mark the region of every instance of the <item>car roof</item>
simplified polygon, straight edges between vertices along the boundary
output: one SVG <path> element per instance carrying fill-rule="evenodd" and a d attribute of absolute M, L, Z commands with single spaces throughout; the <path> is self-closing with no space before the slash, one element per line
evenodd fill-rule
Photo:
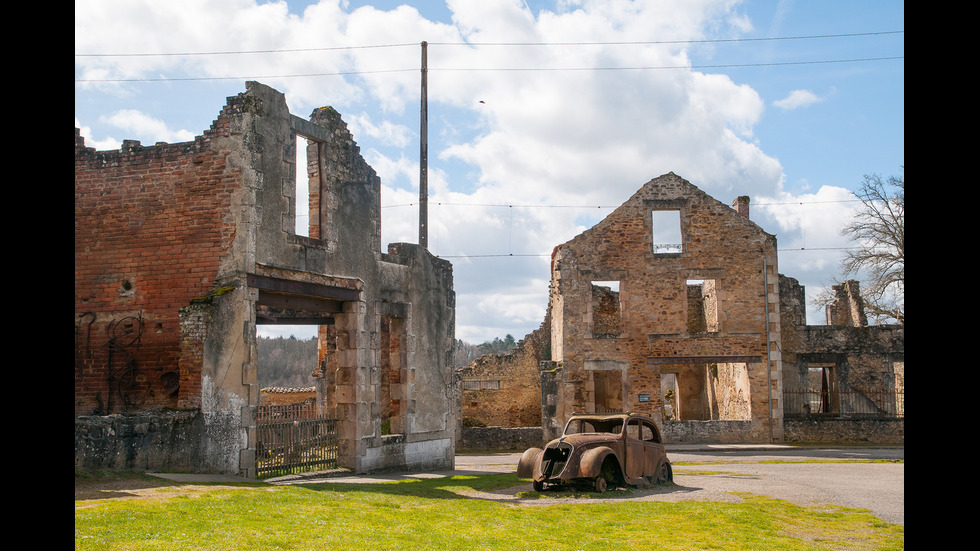
<path fill-rule="evenodd" d="M 644 419 L 652 421 L 652 418 L 644 414 L 630 413 L 573 413 L 568 420 L 577 419 L 620 419 L 633 418 Z"/>

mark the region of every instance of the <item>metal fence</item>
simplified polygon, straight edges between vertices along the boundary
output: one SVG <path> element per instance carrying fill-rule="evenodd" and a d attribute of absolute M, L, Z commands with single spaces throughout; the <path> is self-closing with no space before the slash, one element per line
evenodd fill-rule
<path fill-rule="evenodd" d="M 256 447 L 257 463 L 257 475 L 261 477 L 333 469 L 337 467 L 337 450 L 336 419 L 315 415 L 315 411 L 305 407 L 273 406 L 261 406 L 259 410 L 257 429 L 258 442 Z"/>
<path fill-rule="evenodd" d="M 835 417 L 871 417 L 904 418 L 904 392 L 886 391 L 834 391 L 807 390 L 803 391 L 784 391 L 784 401 L 783 416 L 788 417 L 822 416 Z"/>

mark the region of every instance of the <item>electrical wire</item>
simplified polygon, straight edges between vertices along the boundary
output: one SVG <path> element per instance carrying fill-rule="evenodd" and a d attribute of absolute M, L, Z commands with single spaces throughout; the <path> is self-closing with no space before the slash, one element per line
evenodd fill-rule
<path fill-rule="evenodd" d="M 536 209 L 551 208 L 592 209 L 600 209 L 617 208 L 622 205 L 545 205 L 494 203 L 467 203 L 445 202 L 428 202 L 428 206 L 451 206 L 474 207 L 511 208 L 532 208 Z M 836 204 L 860 202 L 862 201 L 858 198 L 853 199 L 828 200 L 820 201 L 799 201 L 756 203 L 751 204 L 755 207 L 769 206 L 796 205 Z M 413 207 L 418 206 L 418 203 L 401 203 L 403 204 L 382 205 L 381 208 L 392 208 Z"/>
<path fill-rule="evenodd" d="M 485 68 L 473 67 L 427 67 L 430 71 L 453 72 L 474 72 L 487 71 L 508 72 L 605 71 L 686 70 L 743 68 L 886 61 L 903 60 L 905 56 L 891 56 L 828 60 L 700 65 L 675 65 L 620 67 L 532 67 L 528 68 L 510 67 Z M 556 46 L 614 46 L 618 45 L 635 46 L 681 44 L 703 44 L 839 38 L 904 34 L 904 30 L 857 33 L 780 37 L 660 41 L 588 42 L 475 42 L 437 42 L 425 44 L 447 46 L 513 46 L 517 47 Z M 166 82 L 193 81 L 274 79 L 349 76 L 417 71 L 418 67 L 404 68 L 255 76 L 175 77 L 108 79 L 75 79 L 76 83 Z M 75 54 L 75 58 L 126 57 L 174 57 L 243 55 L 314 52 L 390 48 L 417 47 L 417 43 L 397 43 L 391 44 L 310 48 L 202 52 Z"/>
<path fill-rule="evenodd" d="M 419 43 L 403 43 L 399 44 L 366 45 L 360 46 L 345 46 L 310 48 L 255 50 L 229 51 L 194 52 L 152 53 L 120 53 L 98 54 L 75 54 L 75 57 L 164 57 L 219 55 L 246 55 L 259 54 L 282 53 L 314 52 L 348 50 L 405 47 L 409 46 L 416 47 Z"/>
<path fill-rule="evenodd" d="M 430 45 L 453 46 L 582 46 L 599 45 L 659 45 L 682 44 L 703 44 L 772 41 L 814 39 L 843 38 L 905 34 L 903 30 L 853 33 L 775 37 L 718 39 L 649 41 L 608 41 L 586 42 L 426 42 Z M 389 44 L 281 49 L 197 52 L 143 53 L 105 53 L 73 54 L 77 57 L 134 57 L 226 55 L 241 55 L 349 50 L 406 47 L 416 47 L 420 43 L 395 43 Z"/>
<path fill-rule="evenodd" d="M 595 67 L 509 68 L 505 67 L 491 68 L 448 68 L 428 67 L 427 71 L 456 72 L 545 72 L 623 71 L 723 69 L 828 64 L 904 60 L 904 56 L 893 56 L 891 57 L 861 58 L 830 60 L 801 61 L 781 62 L 702 65 L 675 65 L 620 67 Z M 335 72 L 252 76 L 198 77 L 174 77 L 111 79 L 74 79 L 78 83 L 163 82 L 273 79 L 346 76 L 419 71 L 418 67 L 398 69 L 364 70 Z"/>

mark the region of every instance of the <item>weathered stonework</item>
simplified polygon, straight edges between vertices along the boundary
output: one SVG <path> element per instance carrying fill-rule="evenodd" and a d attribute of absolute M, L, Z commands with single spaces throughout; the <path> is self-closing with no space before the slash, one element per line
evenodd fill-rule
<path fill-rule="evenodd" d="M 258 400 L 255 329 L 264 322 L 320 325 L 319 408 L 337 419 L 342 465 L 358 472 L 396 468 L 452 467 L 457 421 L 451 391 L 455 301 L 451 265 L 415 244 L 393 244 L 383 253 L 380 240 L 380 180 L 366 162 L 338 113 L 329 107 L 316 110 L 309 121 L 290 114 L 282 94 L 259 83 L 248 83 L 246 92 L 230 99 L 209 131 L 189 143 L 146 146 L 128 140 L 119 151 L 99 152 L 86 147 L 75 129 L 75 419 L 166 410 L 193 412 L 196 416 L 189 443 L 165 458 L 185 470 L 254 474 L 256 408 Z M 310 238 L 295 234 L 297 134 L 309 139 Z M 121 464 L 97 452 L 112 446 L 80 446 L 76 437 L 76 464 L 139 468 L 139 463 Z M 76 434 L 90 422 L 76 421 Z"/>
<path fill-rule="evenodd" d="M 649 414 L 665 423 L 671 418 L 702 421 L 736 421 L 740 438 L 751 442 L 780 438 L 779 404 L 772 399 L 771 390 L 779 391 L 779 345 L 778 294 L 775 238 L 741 215 L 672 173 L 650 181 L 599 224 L 556 249 L 552 267 L 551 310 L 552 361 L 561 364 L 562 372 L 556 415 L 565 420 L 574 412 L 627 411 Z M 662 218 L 673 220 L 674 242 L 662 242 L 659 224 Z M 672 381 L 671 415 L 665 419 L 665 388 Z M 617 304 L 610 306 L 608 282 L 614 283 Z"/>
<path fill-rule="evenodd" d="M 515 349 L 506 354 L 491 354 L 477 360 L 459 372 L 462 389 L 461 419 L 464 427 L 480 426 L 532 427 L 541 425 L 541 389 L 538 377 L 541 362 L 550 358 L 547 321 L 542 327 L 526 336 Z"/>
<path fill-rule="evenodd" d="M 311 388 L 296 389 L 264 388 L 260 390 L 260 405 L 281 406 L 299 404 L 311 401 L 316 402 L 317 395 L 316 388 Z"/>
<path fill-rule="evenodd" d="M 834 287 L 836 298 L 827 309 L 827 325 L 785 324 L 782 329 L 783 355 L 783 378 L 787 396 L 785 416 L 793 421 L 793 430 L 787 433 L 787 440 L 798 442 L 855 442 L 904 443 L 904 325 L 888 325 L 868 326 L 857 281 L 848 281 Z M 804 318 L 805 291 L 795 279 L 781 276 L 780 284 L 783 310 L 786 317 L 798 321 Z M 810 394 L 810 400 L 797 399 L 806 390 L 815 390 L 825 396 Z"/>
<path fill-rule="evenodd" d="M 505 362 L 498 358 L 481 359 L 463 371 L 463 381 L 493 378 L 503 387 L 521 391 L 484 397 L 488 391 L 462 388 L 462 413 L 504 427 L 529 426 L 527 407 L 540 407 L 543 439 L 555 437 L 573 412 L 628 411 L 647 413 L 658 419 L 667 442 L 874 441 L 893 443 L 904 440 L 904 419 L 858 419 L 853 423 L 824 417 L 818 424 L 793 413 L 793 431 L 786 433 L 784 407 L 805 386 L 811 365 L 832 366 L 837 390 L 858 392 L 860 400 L 873 402 L 877 391 L 891 392 L 892 404 L 879 404 L 879 412 L 904 417 L 904 330 L 902 326 L 867 327 L 856 281 L 836 286 L 838 298 L 828 310 L 828 326 L 806 326 L 804 288 L 778 273 L 776 239 L 749 220 L 749 197 L 739 196 L 729 208 L 672 173 L 654 179 L 600 223 L 554 250 L 549 305 L 545 325 L 533 334 L 534 340 L 550 339 L 547 356 L 513 353 Z M 659 225 L 664 217 L 674 225 L 666 240 Z M 531 391 L 537 385 L 540 401 Z"/>

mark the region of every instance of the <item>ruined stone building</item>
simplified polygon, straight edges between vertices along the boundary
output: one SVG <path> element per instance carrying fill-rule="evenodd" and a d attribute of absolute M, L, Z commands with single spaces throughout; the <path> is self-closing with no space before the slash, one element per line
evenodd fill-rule
<path fill-rule="evenodd" d="M 904 325 L 868 325 L 857 281 L 849 281 L 833 286 L 835 297 L 826 312 L 826 325 L 805 325 L 805 291 L 795 279 L 780 275 L 780 296 L 784 322 L 782 326 L 784 403 L 786 441 L 805 442 L 863 442 L 904 444 Z"/>
<path fill-rule="evenodd" d="M 846 429 L 808 426 L 813 417 L 785 416 L 785 399 L 792 395 L 797 402 L 828 403 L 797 392 L 805 389 L 815 369 L 829 373 L 840 388 L 867 388 L 903 370 L 904 329 L 874 327 L 806 326 L 803 289 L 778 273 L 777 240 L 749 219 L 749 198 L 740 196 L 730 208 L 671 172 L 649 182 L 597 225 L 554 249 L 547 322 L 535 332 L 511 356 L 484 358 L 462 371 L 461 417 L 504 427 L 524 426 L 527 413 L 517 401 L 536 393 L 544 439 L 556 436 L 572 413 L 634 411 L 659 418 L 667 442 L 761 442 L 847 439 Z M 899 427 L 864 428 L 860 441 L 871 431 L 881 440 L 903 439 L 903 420 Z M 495 391 L 474 388 L 488 379 L 501 391 Z"/>
<path fill-rule="evenodd" d="M 359 150 L 340 115 L 329 107 L 315 110 L 309 120 L 290 114 L 281 92 L 251 81 L 244 93 L 230 98 L 210 129 L 190 143 L 145 145 L 127 140 L 118 152 L 88 149 L 75 129 L 75 467 L 184 470 L 255 475 L 257 384 L 256 326 L 262 324 L 319 325 L 319 366 L 314 364 L 319 409 L 336 420 L 339 464 L 356 472 L 453 466 L 457 423 L 452 381 L 455 300 L 451 265 L 418 245 L 400 243 L 381 250 L 380 181 Z M 296 138 L 308 139 L 309 237 L 296 234 Z"/>

